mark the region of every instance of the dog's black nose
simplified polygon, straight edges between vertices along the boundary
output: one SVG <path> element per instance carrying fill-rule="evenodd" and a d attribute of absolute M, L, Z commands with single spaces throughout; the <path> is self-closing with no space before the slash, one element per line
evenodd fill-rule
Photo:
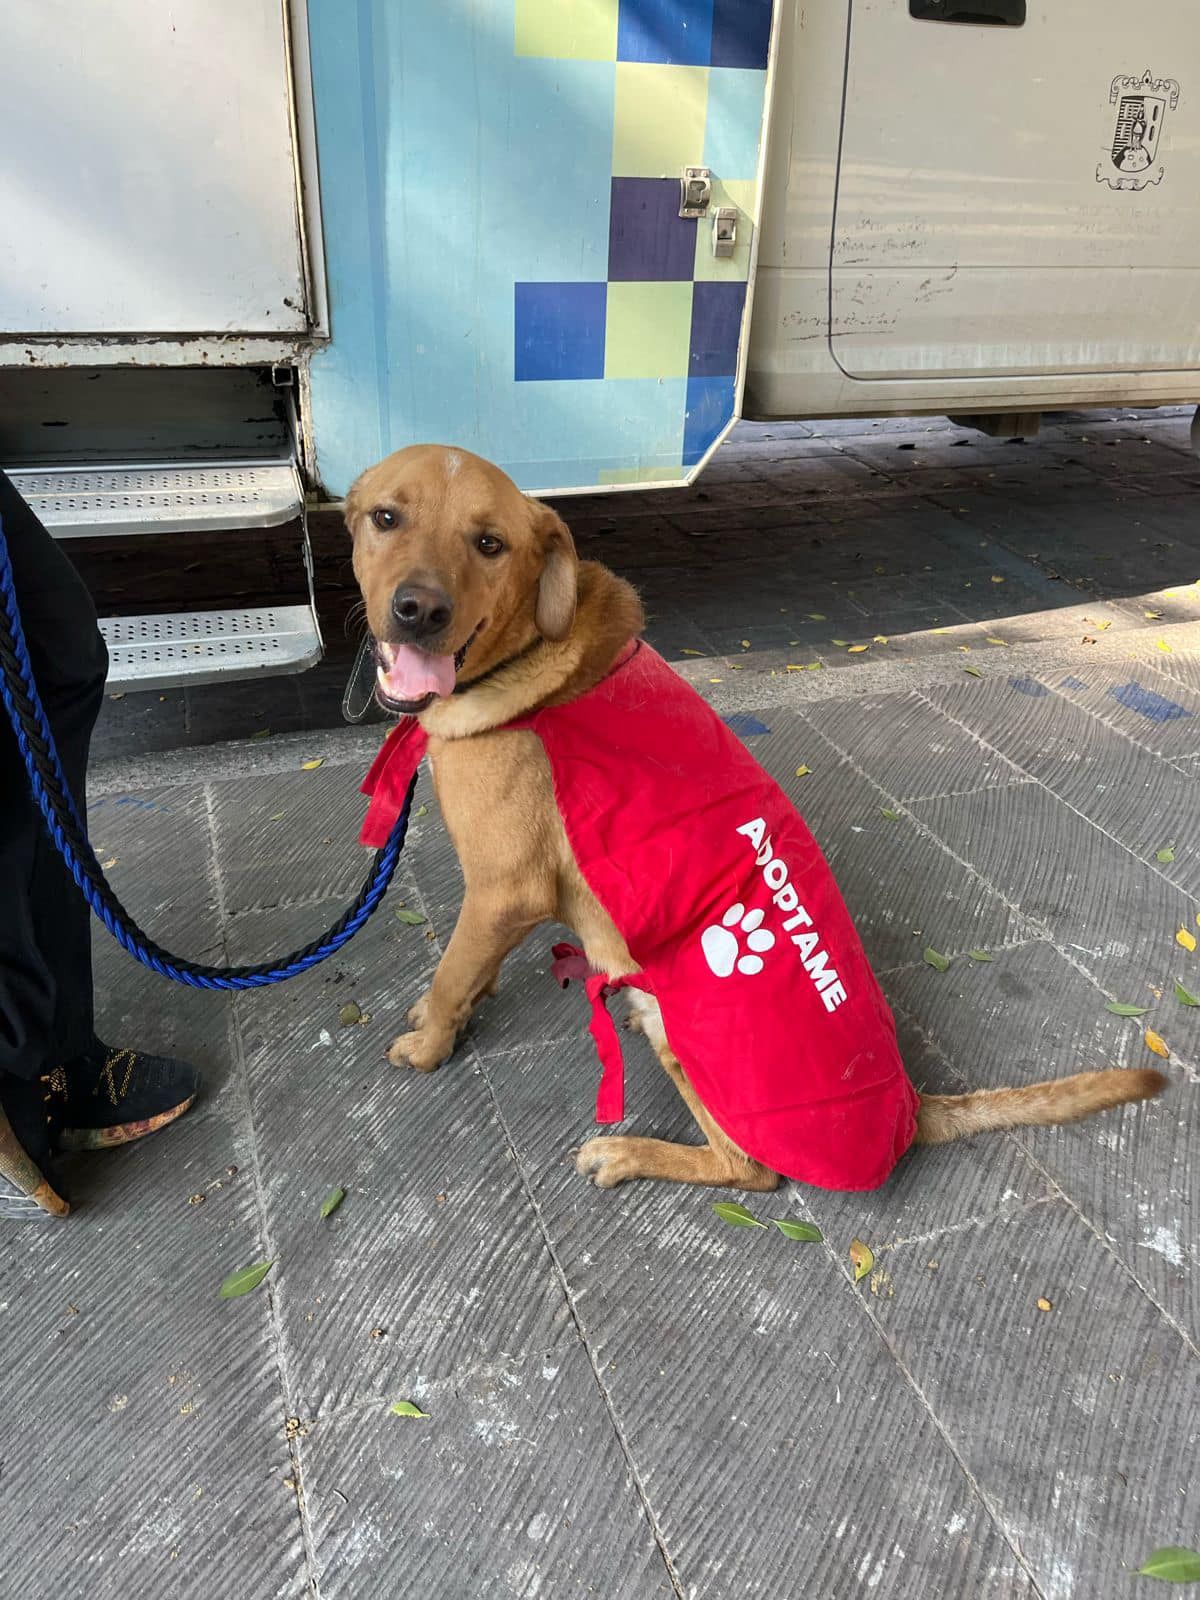
<path fill-rule="evenodd" d="M 417 584 L 411 584 L 398 587 L 393 596 L 391 608 L 394 618 L 404 632 L 412 639 L 420 639 L 438 634 L 448 627 L 453 615 L 453 603 L 449 595 L 440 589 Z"/>

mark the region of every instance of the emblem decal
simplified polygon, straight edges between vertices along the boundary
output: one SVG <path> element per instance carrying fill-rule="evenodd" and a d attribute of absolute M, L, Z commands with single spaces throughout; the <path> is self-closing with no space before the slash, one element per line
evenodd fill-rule
<path fill-rule="evenodd" d="M 1159 185 L 1164 175 L 1164 167 L 1155 163 L 1166 113 L 1177 106 L 1181 87 L 1175 79 L 1154 79 L 1148 69 L 1141 78 L 1131 75 L 1113 77 L 1110 89 L 1110 104 L 1117 107 L 1110 151 L 1096 167 L 1096 181 L 1107 183 L 1113 190 L 1140 190 L 1150 184 Z"/>

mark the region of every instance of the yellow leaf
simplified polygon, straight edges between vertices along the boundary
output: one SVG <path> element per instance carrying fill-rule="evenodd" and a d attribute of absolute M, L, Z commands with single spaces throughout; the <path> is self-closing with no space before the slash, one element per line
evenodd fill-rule
<path fill-rule="evenodd" d="M 1172 648 L 1168 643 L 1161 639 L 1156 641 L 1156 648 L 1165 653 L 1172 653 Z"/>
<path fill-rule="evenodd" d="M 812 620 L 816 620 L 821 621 L 826 620 L 826 615 L 821 613 L 808 613 L 807 616 Z"/>
<path fill-rule="evenodd" d="M 746 649 L 750 648 L 751 641 L 748 639 L 742 639 L 740 642 L 742 647 Z"/>
<path fill-rule="evenodd" d="M 1006 646 L 1008 642 L 1000 638 L 987 636 L 987 642 L 994 646 Z"/>
<path fill-rule="evenodd" d="M 871 1271 L 874 1265 L 874 1257 L 870 1248 L 861 1239 L 855 1238 L 850 1244 L 848 1253 L 850 1261 L 854 1269 L 854 1281 L 858 1282 Z"/>
<path fill-rule="evenodd" d="M 1197 938 L 1185 927 L 1181 926 L 1176 935 L 1176 942 L 1190 952 L 1194 952 L 1197 947 Z"/>
<path fill-rule="evenodd" d="M 806 765 L 801 765 L 796 770 L 796 776 L 799 777 L 810 774 L 812 769 Z"/>
<path fill-rule="evenodd" d="M 1049 1313 L 1052 1309 L 1052 1302 L 1048 1299 L 1040 1296 L 1037 1300 L 1037 1306 L 1040 1311 Z"/>
<path fill-rule="evenodd" d="M 1006 581 L 1004 576 L 992 574 L 991 578 L 991 582 L 995 584 L 999 584 Z"/>
<path fill-rule="evenodd" d="M 806 670 L 805 666 L 801 664 L 793 664 L 789 663 L 786 666 L 786 672 L 798 672 Z"/>
<path fill-rule="evenodd" d="M 1144 617 L 1148 620 L 1158 620 L 1162 618 L 1163 614 L 1162 610 L 1148 610 L 1144 612 Z"/>
<path fill-rule="evenodd" d="M 869 649 L 869 645 L 865 644 L 850 645 L 847 653 L 861 653 Z"/>
<path fill-rule="evenodd" d="M 877 635 L 873 639 L 874 643 L 885 645 L 889 642 L 887 636 Z"/>
<path fill-rule="evenodd" d="M 699 656 L 703 653 L 699 650 L 683 647 L 680 654 L 692 656 Z"/>
<path fill-rule="evenodd" d="M 709 679 L 708 681 L 713 684 L 718 684 L 724 681 L 720 678 L 714 678 Z"/>
<path fill-rule="evenodd" d="M 1169 1048 L 1159 1034 L 1152 1030 L 1147 1029 L 1144 1035 L 1144 1042 L 1151 1051 L 1164 1058 L 1169 1058 Z"/>
<path fill-rule="evenodd" d="M 301 763 L 301 770 L 310 771 L 317 769 L 323 764 L 323 758 L 314 758 Z"/>
<path fill-rule="evenodd" d="M 934 635 L 943 635 L 948 634 L 951 630 L 946 627 L 938 627 L 931 630 Z"/>

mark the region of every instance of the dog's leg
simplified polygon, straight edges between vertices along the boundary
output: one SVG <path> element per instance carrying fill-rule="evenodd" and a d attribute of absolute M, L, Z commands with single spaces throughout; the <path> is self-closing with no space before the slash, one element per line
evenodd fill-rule
<path fill-rule="evenodd" d="M 479 1001 L 495 989 L 501 965 L 508 954 L 521 943 L 536 922 L 507 915 L 485 897 L 467 892 L 453 933 L 428 991 L 407 1014 L 413 1030 L 396 1037 L 386 1054 L 391 1064 L 429 1072 L 443 1063 L 453 1051 L 457 1038 Z"/>
<path fill-rule="evenodd" d="M 633 1004 L 633 1024 L 645 1033 L 706 1139 L 704 1146 L 690 1146 L 656 1139 L 631 1136 L 600 1136 L 584 1143 L 576 1158 L 577 1169 L 601 1187 L 610 1188 L 630 1179 L 645 1178 L 765 1192 L 777 1188 L 780 1176 L 744 1154 L 712 1119 L 668 1046 L 656 1002 L 637 996 Z"/>

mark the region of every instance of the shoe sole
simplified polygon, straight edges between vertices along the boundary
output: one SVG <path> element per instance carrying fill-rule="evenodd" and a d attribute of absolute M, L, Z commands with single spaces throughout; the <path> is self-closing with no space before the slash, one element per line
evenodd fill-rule
<path fill-rule="evenodd" d="M 57 1142 L 58 1148 L 65 1152 L 77 1152 L 111 1148 L 142 1139 L 172 1123 L 187 1112 L 196 1101 L 193 1094 L 173 1108 L 146 1119 L 96 1128 L 62 1129 Z"/>

